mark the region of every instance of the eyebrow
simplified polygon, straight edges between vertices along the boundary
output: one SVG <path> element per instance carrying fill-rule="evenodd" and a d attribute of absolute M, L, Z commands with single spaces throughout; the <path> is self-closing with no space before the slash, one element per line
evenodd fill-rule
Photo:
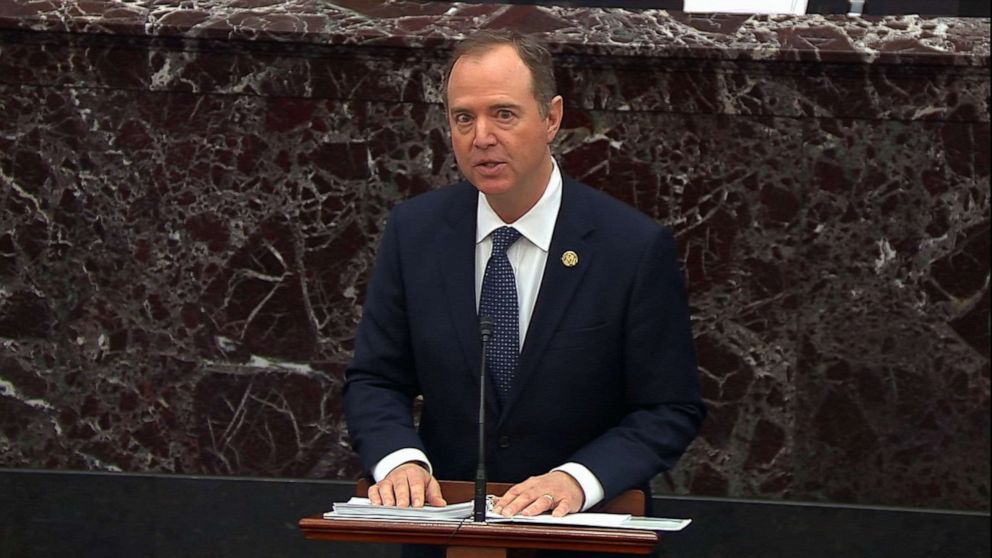
<path fill-rule="evenodd" d="M 488 106 L 485 110 L 491 111 L 507 109 L 517 110 L 518 111 L 522 109 L 522 105 L 515 103 L 499 103 Z M 448 112 L 453 114 L 456 113 L 471 113 L 472 111 L 466 107 L 456 106 L 449 106 Z"/>
<path fill-rule="evenodd" d="M 501 103 L 495 105 L 489 106 L 490 110 L 495 110 L 510 109 L 519 110 L 521 107 L 521 105 L 514 103 Z"/>

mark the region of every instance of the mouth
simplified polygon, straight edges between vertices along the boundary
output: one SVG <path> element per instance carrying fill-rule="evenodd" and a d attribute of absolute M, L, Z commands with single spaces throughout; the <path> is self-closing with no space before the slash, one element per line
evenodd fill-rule
<path fill-rule="evenodd" d="M 502 161 L 483 161 L 476 163 L 475 167 L 480 167 L 486 169 L 494 169 L 504 164 Z"/>
<path fill-rule="evenodd" d="M 500 175 L 507 164 L 501 161 L 488 161 L 480 161 L 474 165 L 477 173 L 483 176 L 492 177 Z"/>

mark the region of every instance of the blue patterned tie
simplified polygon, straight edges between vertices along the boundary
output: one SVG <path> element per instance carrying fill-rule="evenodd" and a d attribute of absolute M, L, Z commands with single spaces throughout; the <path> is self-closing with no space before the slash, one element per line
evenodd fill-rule
<path fill-rule="evenodd" d="M 488 371 L 497 388 L 497 395 L 501 405 L 505 403 L 510 391 L 519 356 L 519 308 L 515 280 L 512 268 L 506 254 L 506 250 L 521 237 L 521 233 L 510 227 L 503 226 L 492 233 L 492 252 L 487 264 L 481 290 L 479 315 L 483 316 L 488 315 L 493 319 L 493 333 L 488 346 L 486 355 Z"/>

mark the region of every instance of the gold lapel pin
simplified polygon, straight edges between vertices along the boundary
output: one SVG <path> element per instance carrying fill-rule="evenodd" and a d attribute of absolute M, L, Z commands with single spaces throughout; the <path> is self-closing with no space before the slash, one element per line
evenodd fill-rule
<path fill-rule="evenodd" d="M 563 253 L 561 257 L 562 264 L 567 267 L 571 268 L 577 265 L 579 260 L 577 253 L 571 250 L 568 250 Z"/>

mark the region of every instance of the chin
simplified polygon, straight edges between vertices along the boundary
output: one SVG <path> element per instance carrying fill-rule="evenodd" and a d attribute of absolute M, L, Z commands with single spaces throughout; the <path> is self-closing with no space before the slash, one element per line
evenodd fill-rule
<path fill-rule="evenodd" d="M 470 182 L 482 193 L 488 195 L 499 195 L 509 192 L 513 187 L 513 182 L 506 178 L 502 178 L 484 177 L 476 175 L 470 175 Z"/>

